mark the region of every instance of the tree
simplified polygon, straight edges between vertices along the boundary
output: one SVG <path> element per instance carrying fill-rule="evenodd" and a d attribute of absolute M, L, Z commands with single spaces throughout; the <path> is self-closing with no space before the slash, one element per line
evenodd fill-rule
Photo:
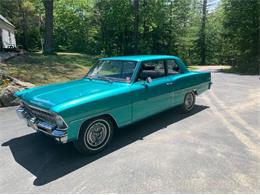
<path fill-rule="evenodd" d="M 54 29 L 55 49 L 59 51 L 68 51 L 85 52 L 90 54 L 95 53 L 97 48 L 94 45 L 97 32 L 96 28 L 96 24 L 93 11 L 92 13 L 93 6 L 89 0 L 60 0 L 55 4 L 54 2 Z"/>
<path fill-rule="evenodd" d="M 223 4 L 224 14 L 224 21 L 223 23 L 224 27 L 223 36 L 226 55 L 226 61 L 235 65 L 239 70 L 243 72 L 254 73 L 259 73 L 259 36 L 259 10 L 260 2 L 257 0 L 246 0 L 248 1 L 240 0 L 224 0 Z"/>
<path fill-rule="evenodd" d="M 44 54 L 48 54 L 53 53 L 54 49 L 53 44 L 53 0 L 43 0 L 45 11 L 45 24 L 44 37 L 43 52 Z"/>
<path fill-rule="evenodd" d="M 203 0 L 202 11 L 201 27 L 199 37 L 200 52 L 200 56 L 201 60 L 200 63 L 201 65 L 205 65 L 206 63 L 206 22 L 207 6 L 207 0 Z"/>
<path fill-rule="evenodd" d="M 223 64 L 226 53 L 225 51 L 225 47 L 223 47 L 224 43 L 223 34 L 224 29 L 223 26 L 223 11 L 222 7 L 218 7 L 214 12 L 210 12 L 207 17 L 207 24 L 205 34 L 206 32 L 206 40 L 205 40 L 207 48 L 206 53 L 207 64 Z"/>
<path fill-rule="evenodd" d="M 139 0 L 134 0 L 133 6 L 134 12 L 134 34 L 133 38 L 134 46 L 134 54 L 137 54 L 139 49 L 138 50 L 139 40 Z"/>
<path fill-rule="evenodd" d="M 166 54 L 177 55 L 181 57 L 189 63 L 196 64 L 232 64 L 243 72 L 257 72 L 259 61 L 259 0 L 221 0 L 222 4 L 217 8 L 211 5 L 218 1 L 206 0 L 87 0 L 61 0 L 57 1 L 49 0 L 0 0 L 0 13 L 14 24 L 17 30 L 16 38 L 18 44 L 21 44 L 30 51 L 39 50 L 41 45 L 41 40 L 44 36 L 44 53 L 51 53 L 55 50 L 60 51 L 70 51 L 83 52 L 91 54 L 112 55 L 153 54 Z M 45 13 L 45 18 L 41 16 Z M 53 41 L 55 38 L 55 48 Z"/>

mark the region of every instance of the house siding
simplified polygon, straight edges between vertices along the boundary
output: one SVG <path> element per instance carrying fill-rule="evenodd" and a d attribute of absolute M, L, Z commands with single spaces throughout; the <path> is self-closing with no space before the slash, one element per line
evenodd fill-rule
<path fill-rule="evenodd" d="M 8 24 L 1 20 L 0 21 L 0 31 L 2 38 L 2 43 L 1 43 L 3 48 L 7 48 L 11 46 L 16 47 L 15 32 L 15 28 L 12 26 Z"/>

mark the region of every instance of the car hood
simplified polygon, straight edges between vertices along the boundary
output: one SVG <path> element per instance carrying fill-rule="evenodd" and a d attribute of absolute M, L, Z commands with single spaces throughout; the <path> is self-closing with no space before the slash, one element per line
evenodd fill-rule
<path fill-rule="evenodd" d="M 87 99 L 85 98 L 96 96 L 101 93 L 106 93 L 112 90 L 116 90 L 127 85 L 126 83 L 122 83 L 116 82 L 110 83 L 106 81 L 98 80 L 80 79 L 82 80 L 77 80 L 63 83 L 53 84 L 45 86 L 42 86 L 21 91 L 21 92 L 16 93 L 16 96 L 20 97 L 23 101 L 31 105 L 39 107 L 45 109 L 49 110 L 53 107 L 61 104 L 68 103 L 72 101 L 76 102 L 82 98 Z"/>

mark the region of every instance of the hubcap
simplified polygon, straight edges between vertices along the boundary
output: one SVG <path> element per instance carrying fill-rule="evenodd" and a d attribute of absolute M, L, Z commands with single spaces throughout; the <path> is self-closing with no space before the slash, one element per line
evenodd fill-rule
<path fill-rule="evenodd" d="M 185 103 L 186 108 L 189 109 L 193 106 L 194 101 L 194 97 L 192 93 L 188 93 L 186 96 Z"/>
<path fill-rule="evenodd" d="M 97 147 L 101 145 L 105 140 L 106 139 L 108 130 L 105 124 L 101 122 L 97 122 L 93 124 L 92 124 L 89 129 L 86 136 L 86 140 L 88 144 L 92 147 Z"/>

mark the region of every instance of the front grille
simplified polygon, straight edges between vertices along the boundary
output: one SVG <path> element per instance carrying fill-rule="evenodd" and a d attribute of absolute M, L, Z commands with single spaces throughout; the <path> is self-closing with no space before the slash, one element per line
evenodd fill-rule
<path fill-rule="evenodd" d="M 55 116 L 53 114 L 46 111 L 41 110 L 30 106 L 24 103 L 23 105 L 27 112 L 29 112 L 29 114 L 35 117 L 44 121 L 51 122 L 49 123 L 55 124 Z"/>

